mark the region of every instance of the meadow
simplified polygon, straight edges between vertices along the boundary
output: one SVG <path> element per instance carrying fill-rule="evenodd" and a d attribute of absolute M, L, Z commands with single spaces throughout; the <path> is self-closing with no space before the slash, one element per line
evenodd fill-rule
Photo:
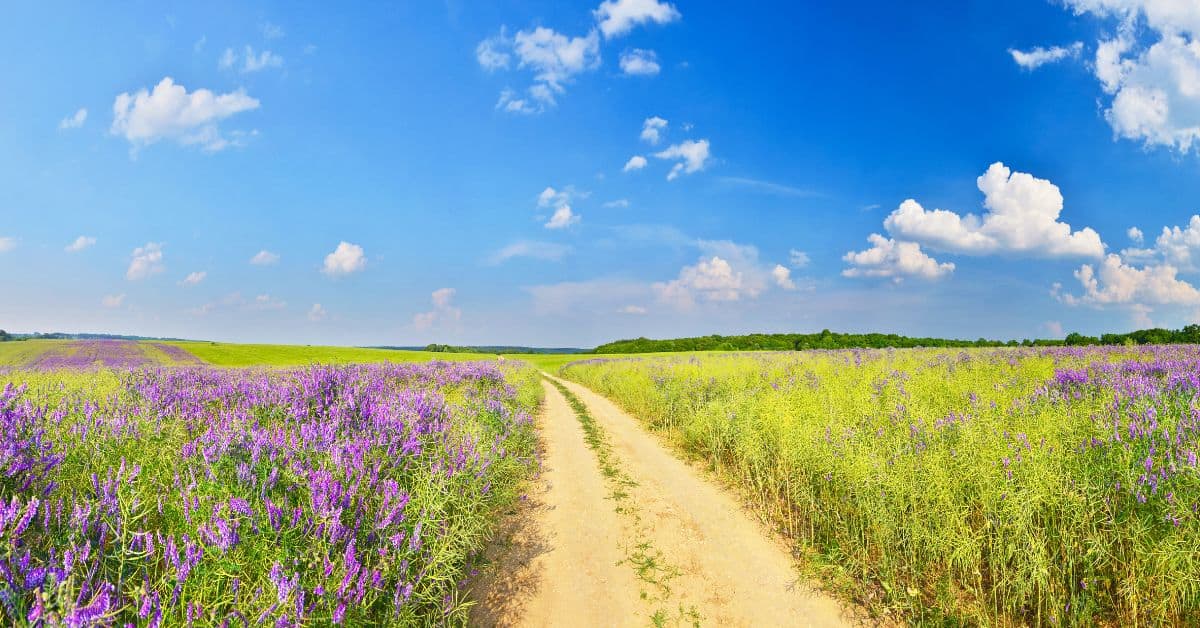
<path fill-rule="evenodd" d="M 752 508 L 783 531 L 824 582 L 870 608 L 917 623 L 1007 625 L 1194 625 L 1200 621 L 1200 479 L 1196 468 L 1200 438 L 1200 346 L 1167 346 L 1151 348 L 1047 348 L 955 350 L 849 350 L 594 360 L 565 364 L 560 374 L 612 399 L 673 445 L 740 490 Z"/>
<path fill-rule="evenodd" d="M 465 623 L 468 602 L 460 591 L 491 532 L 498 511 L 516 501 L 521 484 L 537 466 L 532 418 L 542 395 L 536 370 L 520 363 L 474 362 L 407 364 L 312 365 L 299 368 L 249 369 L 196 366 L 197 358 L 139 344 L 104 346 L 111 354 L 92 354 L 86 346 L 49 346 L 53 360 L 24 355 L 41 365 L 0 373 L 0 615 L 5 625 L 398 625 Z M 301 347 L 297 353 L 269 355 L 269 362 L 294 360 L 310 351 Z"/>

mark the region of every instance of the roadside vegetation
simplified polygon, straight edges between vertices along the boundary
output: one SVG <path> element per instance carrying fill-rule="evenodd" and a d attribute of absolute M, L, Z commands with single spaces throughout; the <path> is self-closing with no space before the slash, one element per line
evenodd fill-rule
<path fill-rule="evenodd" d="M 563 375 L 609 397 L 743 492 L 754 507 L 784 531 L 830 585 L 883 612 L 898 612 L 915 622 L 997 625 L 1183 625 L 1200 623 L 1200 474 L 1197 470 L 1200 427 L 1200 347 L 1154 347 L 851 351 L 664 357 L 577 362 L 562 368 Z"/>

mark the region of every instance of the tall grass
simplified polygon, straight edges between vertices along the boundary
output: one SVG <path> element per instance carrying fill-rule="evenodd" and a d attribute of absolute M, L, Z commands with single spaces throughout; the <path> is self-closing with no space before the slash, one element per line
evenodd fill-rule
<path fill-rule="evenodd" d="M 816 352 L 582 362 L 566 366 L 562 374 L 611 398 L 737 485 L 836 581 L 849 584 L 857 599 L 921 622 L 1060 625 L 1200 623 L 1200 477 L 1195 469 L 1200 417 L 1200 348 L 1167 347 L 1143 350 L 911 350 Z"/>

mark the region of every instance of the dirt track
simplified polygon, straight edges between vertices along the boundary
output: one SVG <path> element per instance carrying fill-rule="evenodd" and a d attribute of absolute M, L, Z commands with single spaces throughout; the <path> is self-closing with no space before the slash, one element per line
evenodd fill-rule
<path fill-rule="evenodd" d="M 655 613 L 668 624 L 719 626 L 837 626 L 855 623 L 838 602 L 801 579 L 785 546 L 743 511 L 738 501 L 667 451 L 631 417 L 604 398 L 577 384 L 563 382 L 589 409 L 592 416 L 607 435 L 615 462 L 636 485 L 621 487 L 630 494 L 618 502 L 612 498 L 612 478 L 605 477 L 573 411 L 556 388 L 546 382 L 546 403 L 540 426 L 544 442 L 543 471 L 525 506 L 507 522 L 494 552 L 495 565 L 476 588 L 480 603 L 472 617 L 472 624 L 512 626 L 647 626 Z"/>

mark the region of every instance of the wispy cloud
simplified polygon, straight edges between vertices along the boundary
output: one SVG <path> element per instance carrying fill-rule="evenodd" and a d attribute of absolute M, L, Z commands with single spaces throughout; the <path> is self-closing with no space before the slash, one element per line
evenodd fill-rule
<path fill-rule="evenodd" d="M 745 177 L 722 176 L 717 178 L 718 182 L 728 187 L 735 187 L 766 194 L 789 197 L 820 197 L 824 195 L 820 192 L 807 188 L 786 184 Z"/>

